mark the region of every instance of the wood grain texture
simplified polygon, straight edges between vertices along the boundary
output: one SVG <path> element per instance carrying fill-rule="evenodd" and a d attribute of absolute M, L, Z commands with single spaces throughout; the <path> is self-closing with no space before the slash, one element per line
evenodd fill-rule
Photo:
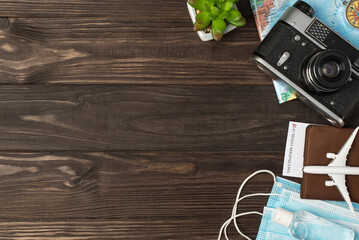
<path fill-rule="evenodd" d="M 191 220 L 174 220 L 117 220 L 110 221 L 102 220 L 98 221 L 94 220 L 69 221 L 51 222 L 47 221 L 43 222 L 18 222 L 0 223 L 0 235 L 3 239 L 42 240 L 54 239 L 73 240 L 101 239 L 148 240 L 191 239 L 204 239 L 215 238 L 216 233 L 212 230 L 214 232 L 208 232 L 211 226 L 197 226 L 197 219 Z M 193 233 L 195 230 L 195 236 Z"/>
<path fill-rule="evenodd" d="M 277 174 L 281 172 L 288 120 L 318 123 L 326 123 L 319 115 L 298 101 L 278 106 L 271 80 L 254 67 L 249 58 L 259 41 L 248 0 L 240 0 L 238 6 L 248 21 L 247 25 L 226 35 L 221 42 L 201 42 L 192 27 L 184 0 L 130 0 L 72 0 L 64 1 L 16 0 L 0 1 L 0 62 L 0 239 L 116 239 L 161 240 L 216 239 L 221 224 L 229 217 L 239 185 L 250 174 L 259 169 L 270 169 Z M 262 175 L 251 181 L 243 193 L 268 192 L 272 187 L 271 177 Z M 239 221 L 241 229 L 253 239 L 256 235 L 260 220 L 258 216 L 249 217 Z M 259 197 L 241 202 L 240 211 L 262 211 L 266 198 Z M 359 125 L 359 112 L 355 112 L 347 126 Z M 232 227 L 231 239 L 243 239 L 236 237 Z"/>
<path fill-rule="evenodd" d="M 64 1 L 58 0 L 45 1 L 39 0 L 13 0 L 9 1 L 5 0 L 1 0 L 0 3 L 1 6 L 0 11 L 0 16 L 23 17 L 94 17 L 99 16 L 133 18 L 153 17 L 158 18 L 172 18 L 187 17 L 188 15 L 186 4 L 186 0 L 173 0 L 169 1 L 163 0 L 158 0 L 154 1 L 148 0 L 103 0 L 99 1 L 95 0 L 68 0 Z M 249 3 L 245 0 L 239 0 L 238 5 L 245 16 L 250 16 Z"/>
<path fill-rule="evenodd" d="M 1 118 L 0 135 L 0 150 L 147 150 L 272 150 L 279 151 L 284 149 L 288 121 L 293 120 L 318 123 L 326 123 L 322 117 L 298 101 L 279 106 L 272 86 L 248 85 L 235 87 L 231 86 L 186 86 L 158 87 L 140 86 L 70 86 L 28 85 L 24 86 L 1 86 L 0 91 L 0 114 Z M 352 123 L 358 124 L 358 113 L 352 117 Z"/>
<path fill-rule="evenodd" d="M 238 187 L 250 172 L 264 168 L 280 173 L 283 152 L 171 152 L 56 152 L 26 153 L 4 152 L 0 153 L 0 219 L 0 237 L 8 239 L 53 239 L 110 239 L 215 239 L 221 225 L 229 215 Z M 260 175 L 248 184 L 245 193 L 251 193 L 261 191 L 270 191 L 272 184 L 271 176 Z M 256 235 L 260 219 L 248 217 L 239 223 L 252 238 Z M 259 197 L 241 203 L 241 209 L 261 210 L 267 199 Z"/>
<path fill-rule="evenodd" d="M 263 84 L 272 85 L 271 80 L 255 67 L 249 58 L 259 43 L 257 30 L 252 19 L 248 19 L 247 25 L 230 33 L 219 43 L 213 41 L 203 43 L 192 29 L 192 24 L 189 17 L 180 19 L 161 19 L 155 18 L 141 19 L 113 18 L 10 18 L 8 25 L 4 22 L 5 28 L 0 31 L 0 83 L 41 83 L 98 84 L 228 84 L 236 85 L 247 84 Z"/>

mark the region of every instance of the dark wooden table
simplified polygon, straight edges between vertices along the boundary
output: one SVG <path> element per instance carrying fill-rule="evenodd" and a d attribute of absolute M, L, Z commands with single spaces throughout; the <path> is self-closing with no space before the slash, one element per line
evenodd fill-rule
<path fill-rule="evenodd" d="M 326 123 L 317 113 L 297 101 L 279 105 L 270 79 L 254 67 L 249 58 L 259 41 L 257 31 L 247 0 L 240 0 L 238 6 L 248 21 L 247 25 L 230 33 L 220 42 L 202 42 L 194 32 L 184 0 L 100 0 L 54 0 L 50 1 L 30 0 L 1 1 L 0 7 L 0 57 L 0 212 L 0 239 L 216 239 L 221 224 L 229 217 L 238 187 L 249 174 L 260 169 L 270 169 L 277 174 L 281 172 L 288 121 L 293 120 L 307 122 Z M 244 193 L 270 191 L 272 184 L 270 177 L 263 175 L 250 182 Z M 244 232 L 255 239 L 260 219 L 255 216 L 243 218 L 239 223 Z M 240 211 L 261 210 L 266 202 L 265 198 L 259 197 L 242 203 Z M 359 124 L 359 114 L 355 113 L 348 126 Z"/>

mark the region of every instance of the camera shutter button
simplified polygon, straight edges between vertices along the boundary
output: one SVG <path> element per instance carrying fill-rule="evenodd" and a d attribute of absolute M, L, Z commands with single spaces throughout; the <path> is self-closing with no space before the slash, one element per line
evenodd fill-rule
<path fill-rule="evenodd" d="M 277 61 L 277 66 L 282 66 L 290 57 L 290 53 L 288 52 L 284 52 L 281 56 L 278 62 Z"/>

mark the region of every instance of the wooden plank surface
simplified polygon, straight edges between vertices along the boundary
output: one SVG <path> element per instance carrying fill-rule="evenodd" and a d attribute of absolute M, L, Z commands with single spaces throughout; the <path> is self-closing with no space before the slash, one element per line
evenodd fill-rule
<path fill-rule="evenodd" d="M 171 19 L 166 20 L 155 18 L 140 19 L 114 18 L 17 18 L 3 19 L 3 28 L 0 32 L 0 83 L 45 83 L 92 84 L 223 84 L 239 85 L 244 84 L 272 84 L 269 77 L 265 77 L 263 73 L 257 69 L 249 59 L 258 44 L 258 34 L 252 19 L 248 19 L 247 26 L 229 33 L 223 41 L 219 43 L 211 42 L 203 43 L 192 29 L 192 24 L 189 18 Z"/>
<path fill-rule="evenodd" d="M 186 86 L 126 86 L 98 85 L 80 86 L 36 85 L 10 86 L 0 87 L 0 114 L 1 118 L 0 135 L 0 150 L 103 150 L 259 150 L 272 150 L 279 151 L 284 149 L 288 121 L 293 120 L 308 122 L 326 123 L 322 117 L 299 102 L 295 102 L 279 105 L 272 86 L 250 85 L 236 86 Z M 358 114 L 352 119 L 358 119 Z"/>
<path fill-rule="evenodd" d="M 38 239 L 53 238 L 86 239 L 215 239 L 220 226 L 230 214 L 230 210 L 240 183 L 247 177 L 247 173 L 264 168 L 269 168 L 279 174 L 281 170 L 280 165 L 284 152 L 228 152 L 123 152 L 69 152 L 25 152 L 21 153 L 11 152 L 2 152 L 0 156 L 0 197 L 0 234 L 1 238 Z M 261 175 L 249 183 L 244 192 L 249 193 L 261 191 L 270 191 L 272 184 L 271 176 Z M 248 218 L 239 223 L 251 236 L 255 236 L 260 221 L 259 217 Z M 261 210 L 267 198 L 259 197 L 241 203 L 241 209 Z"/>
<path fill-rule="evenodd" d="M 186 1 L 182 0 L 173 0 L 169 1 L 163 0 L 158 0 L 154 1 L 148 0 L 132 0 L 128 1 L 122 0 L 103 0 L 99 1 L 95 0 L 68 0 L 64 1 L 58 0 L 45 1 L 41 0 L 0 0 L 0 16 L 21 17 L 88 17 L 105 16 L 112 17 L 135 18 L 151 17 L 156 18 L 171 18 L 188 17 Z M 245 15 L 250 17 L 249 4 L 247 0 L 240 0 L 238 4 Z"/>
<path fill-rule="evenodd" d="M 122 0 L 103 0 L 99 1 L 93 0 L 69 0 L 65 1 L 57 0 L 48 1 L 34 0 L 17 0 L 7 1 L 1 0 L 1 8 L 0 15 L 7 16 L 24 17 L 74 17 L 79 16 L 83 17 L 94 16 L 106 16 L 115 17 L 119 16 L 124 17 L 142 17 L 147 15 L 151 15 L 154 17 L 176 17 L 183 16 L 182 11 L 186 8 L 185 1 L 175 0 L 171 1 L 159 0 L 155 1 L 141 0 L 143 1 L 135 0 L 128 1 Z"/>
<path fill-rule="evenodd" d="M 247 25 L 226 35 L 221 42 L 201 42 L 192 28 L 185 1 L 111 0 L 76 0 L 62 1 L 18 0 L 0 2 L 0 55 L 0 239 L 151 239 L 158 240 L 181 239 L 216 239 L 221 224 L 229 217 L 239 185 L 252 172 L 265 168 L 281 174 L 288 120 L 318 123 L 326 123 L 318 114 L 296 101 L 279 106 L 270 79 L 254 67 L 249 58 L 259 42 L 257 31 L 247 0 L 240 0 L 238 4 L 242 13 L 247 19 Z M 263 175 L 251 181 L 244 193 L 269 192 L 272 186 L 271 177 Z M 239 222 L 241 229 L 252 238 L 256 236 L 260 218 L 254 215 Z M 265 198 L 259 197 L 241 203 L 241 211 L 261 211 L 266 202 Z M 347 126 L 359 125 L 359 112 L 355 112 Z M 243 239 L 236 235 L 231 227 L 231 239 Z"/>

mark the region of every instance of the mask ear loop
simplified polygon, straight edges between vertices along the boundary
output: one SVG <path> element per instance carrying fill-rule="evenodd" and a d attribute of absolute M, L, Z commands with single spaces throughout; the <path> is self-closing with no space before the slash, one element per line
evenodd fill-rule
<path fill-rule="evenodd" d="M 229 240 L 227 233 L 227 228 L 233 220 L 237 218 L 242 216 L 255 214 L 263 216 L 263 214 L 259 212 L 255 211 L 251 211 L 253 212 L 247 212 L 235 215 L 235 216 L 228 219 L 222 226 L 220 230 L 219 237 L 218 235 L 218 240 L 220 240 L 222 235 L 222 233 L 224 233 L 226 240 Z M 252 240 L 246 236 L 242 233 L 240 233 L 241 235 L 249 240 Z"/>
<path fill-rule="evenodd" d="M 226 240 L 230 240 L 229 239 L 227 235 L 227 228 L 231 223 L 233 220 L 236 229 L 237 231 L 240 235 L 248 240 L 251 240 L 248 236 L 244 235 L 239 229 L 236 219 L 239 217 L 246 215 L 255 214 L 263 216 L 263 214 L 259 212 L 255 211 L 238 214 L 237 213 L 238 203 L 244 199 L 249 197 L 258 196 L 260 196 L 281 195 L 279 194 L 265 193 L 261 193 L 249 194 L 239 198 L 244 187 L 247 182 L 253 177 L 258 174 L 263 173 L 267 173 L 271 175 L 272 175 L 274 183 L 276 183 L 276 178 L 274 173 L 268 170 L 260 170 L 255 172 L 246 178 L 241 185 L 238 191 L 235 203 L 233 207 L 231 218 L 228 219 L 222 226 L 219 233 L 218 240 L 220 240 L 222 235 L 222 233 L 224 233 Z"/>

